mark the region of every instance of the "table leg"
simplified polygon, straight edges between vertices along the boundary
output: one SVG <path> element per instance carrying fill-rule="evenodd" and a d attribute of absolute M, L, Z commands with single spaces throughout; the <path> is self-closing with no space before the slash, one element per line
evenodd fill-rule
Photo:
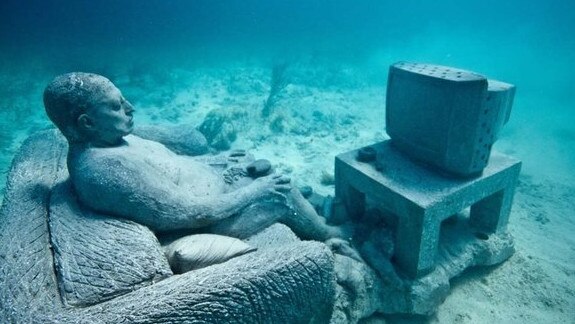
<path fill-rule="evenodd" d="M 349 218 L 353 220 L 358 220 L 364 214 L 365 210 L 366 195 L 349 184 L 345 176 L 336 177 L 336 184 L 335 188 L 336 190 L 335 195 L 344 203 Z"/>
<path fill-rule="evenodd" d="M 406 209 L 408 212 L 399 216 L 395 252 L 395 259 L 401 269 L 411 278 L 416 278 L 424 275 L 430 272 L 434 269 L 438 246 L 440 227 L 440 222 L 437 217 L 428 211 L 426 211 L 417 206 L 412 206 Z"/>
<path fill-rule="evenodd" d="M 514 192 L 514 186 L 510 186 L 487 197 L 472 205 L 470 213 L 470 224 L 477 229 L 486 233 L 493 233 L 503 231 L 505 230 L 507 225 L 512 203 Z"/>

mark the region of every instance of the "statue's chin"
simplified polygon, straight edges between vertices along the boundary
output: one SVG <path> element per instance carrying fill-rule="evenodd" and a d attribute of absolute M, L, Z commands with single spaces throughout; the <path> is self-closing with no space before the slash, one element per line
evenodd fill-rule
<path fill-rule="evenodd" d="M 122 136 L 126 136 L 132 133 L 134 128 L 134 122 L 132 121 L 131 120 L 128 124 L 128 126 L 124 135 Z"/>

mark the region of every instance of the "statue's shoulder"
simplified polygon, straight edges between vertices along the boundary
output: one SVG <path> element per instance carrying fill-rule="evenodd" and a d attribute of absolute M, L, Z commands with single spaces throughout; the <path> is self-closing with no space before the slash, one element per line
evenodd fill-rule
<path fill-rule="evenodd" d="M 129 135 L 124 138 L 126 142 L 125 145 L 114 147 L 101 148 L 95 147 L 80 147 L 72 149 L 69 154 L 68 165 L 70 172 L 77 177 L 90 177 L 94 176 L 103 178 L 130 177 L 139 177 L 149 170 L 150 160 L 165 158 L 170 158 L 174 153 L 158 142 L 147 140 L 133 135 Z"/>
<path fill-rule="evenodd" d="M 111 148 L 85 147 L 79 148 L 71 152 L 71 154 L 78 163 L 88 162 L 93 161 L 98 161 L 110 159 L 115 159 L 120 158 L 127 153 L 125 149 Z"/>
<path fill-rule="evenodd" d="M 68 158 L 68 168 L 71 173 L 80 172 L 83 174 L 104 173 L 109 173 L 115 169 L 125 167 L 132 164 L 131 160 L 137 159 L 136 155 L 130 154 L 130 149 L 122 148 L 108 148 L 86 147 L 78 147 L 70 150 Z"/>
<path fill-rule="evenodd" d="M 75 154 L 79 159 L 87 160 L 132 159 L 140 155 L 147 154 L 152 150 L 162 149 L 163 145 L 159 143 L 141 138 L 134 135 L 129 135 L 124 138 L 124 145 L 113 147 L 79 147 L 75 150 Z"/>
<path fill-rule="evenodd" d="M 122 147 L 117 147 L 118 151 L 132 151 L 133 154 L 135 151 L 139 152 L 162 151 L 171 151 L 165 145 L 161 143 L 154 140 L 151 140 L 140 137 L 139 136 L 131 134 L 123 137 L 127 144 L 127 148 L 126 146 Z"/>

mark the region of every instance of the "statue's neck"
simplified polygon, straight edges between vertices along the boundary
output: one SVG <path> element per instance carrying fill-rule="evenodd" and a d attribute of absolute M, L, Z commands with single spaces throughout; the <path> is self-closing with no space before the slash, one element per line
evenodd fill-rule
<path fill-rule="evenodd" d="M 91 141 L 73 142 L 69 142 L 69 145 L 70 149 L 83 150 L 90 148 L 111 148 L 123 146 L 128 145 L 128 142 L 123 138 L 119 138 L 116 142 L 112 143 L 99 141 Z"/>

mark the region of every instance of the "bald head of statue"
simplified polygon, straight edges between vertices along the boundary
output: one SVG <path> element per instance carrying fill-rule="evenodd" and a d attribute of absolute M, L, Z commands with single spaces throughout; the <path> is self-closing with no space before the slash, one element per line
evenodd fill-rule
<path fill-rule="evenodd" d="M 57 126 L 70 143 L 87 143 L 97 146 L 113 146 L 118 145 L 122 142 L 122 138 L 132 132 L 133 126 L 133 107 L 122 95 L 115 85 L 108 79 L 100 75 L 89 73 L 75 72 L 58 76 L 46 87 L 43 97 L 46 112 L 51 121 Z"/>

